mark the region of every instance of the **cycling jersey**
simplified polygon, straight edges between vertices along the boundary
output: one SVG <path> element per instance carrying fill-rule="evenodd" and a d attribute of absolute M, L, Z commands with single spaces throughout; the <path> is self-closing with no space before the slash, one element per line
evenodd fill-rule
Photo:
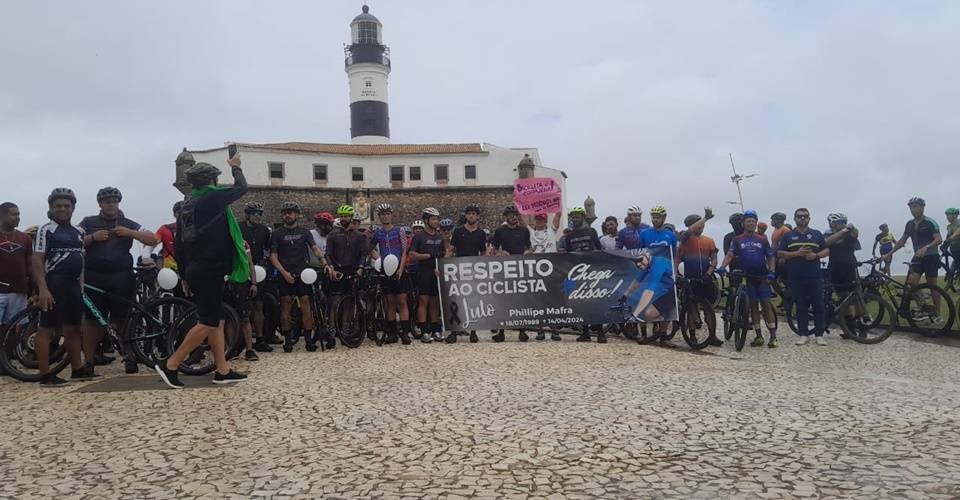
<path fill-rule="evenodd" d="M 520 226 L 512 227 L 505 225 L 501 225 L 495 231 L 491 241 L 492 245 L 499 250 L 503 250 L 512 255 L 520 255 L 532 247 L 530 235 L 529 231 L 525 228 Z"/>
<path fill-rule="evenodd" d="M 279 262 L 288 273 L 298 274 L 307 267 L 309 260 L 309 255 L 312 251 L 313 241 L 311 236 L 306 229 L 299 227 L 288 228 L 284 226 L 274 231 L 270 241 L 270 247 L 271 253 L 276 253 Z"/>
<path fill-rule="evenodd" d="M 919 223 L 912 219 L 906 223 L 904 234 L 910 236 L 915 253 L 920 248 L 928 245 L 934 241 L 934 236 L 939 234 L 939 227 L 936 221 L 928 217 L 924 216 Z"/>
<path fill-rule="evenodd" d="M 635 280 L 640 284 L 639 293 L 635 294 L 635 298 L 634 303 L 638 302 L 640 297 L 644 291 L 653 291 L 653 301 L 669 293 L 672 293 L 674 284 L 673 271 L 673 267 L 669 258 L 657 256 L 651 256 L 650 263 L 646 269 L 638 269 Z"/>
<path fill-rule="evenodd" d="M 102 230 L 110 231 L 107 239 L 103 241 L 93 240 L 85 249 L 85 264 L 88 269 L 103 272 L 108 272 L 125 269 L 131 269 L 133 265 L 133 257 L 131 253 L 133 242 L 133 237 L 119 237 L 113 232 L 119 227 L 124 227 L 134 231 L 141 231 L 141 225 L 120 215 L 113 219 L 106 219 L 100 214 L 84 218 L 79 224 L 86 234 L 93 234 Z"/>
<path fill-rule="evenodd" d="M 337 269 L 356 269 L 362 264 L 368 254 L 367 245 L 367 238 L 356 230 L 351 231 L 337 230 L 328 235 L 326 254 L 326 261 Z"/>
<path fill-rule="evenodd" d="M 778 248 L 781 240 L 783 236 L 791 230 L 786 225 L 782 225 L 775 229 L 771 235 L 771 242 L 772 248 Z"/>
<path fill-rule="evenodd" d="M 658 229 L 651 227 L 644 230 L 640 234 L 640 240 L 641 247 L 646 248 L 654 246 L 670 246 L 673 252 L 676 253 L 677 247 L 677 239 L 674 231 L 665 227 Z"/>
<path fill-rule="evenodd" d="M 599 238 L 595 229 L 588 226 L 584 226 L 573 230 L 563 236 L 564 243 L 563 245 L 566 252 L 587 252 L 601 249 Z"/>
<path fill-rule="evenodd" d="M 757 233 L 750 233 L 746 232 L 733 238 L 731 244 L 728 254 L 732 255 L 738 259 L 739 265 L 739 269 L 743 270 L 746 274 L 758 276 L 766 276 L 769 272 L 767 261 L 775 255 L 767 240 L 764 236 Z"/>
<path fill-rule="evenodd" d="M 445 253 L 445 242 L 442 234 L 438 233 L 430 234 L 425 231 L 416 235 L 413 240 L 411 250 L 418 253 L 428 255 L 432 258 L 425 260 L 421 260 L 418 272 L 422 274 L 425 273 L 431 273 L 436 267 L 436 258 L 442 258 Z"/>
<path fill-rule="evenodd" d="M 951 239 L 951 237 L 960 227 L 960 219 L 948 224 L 947 229 L 946 238 L 948 241 L 951 255 L 957 256 L 959 252 L 960 248 L 960 238 L 956 239 Z"/>
<path fill-rule="evenodd" d="M 716 254 L 718 250 L 713 239 L 707 236 L 701 235 L 693 235 L 686 232 L 681 235 L 681 242 L 678 249 L 678 259 L 684 264 L 684 275 L 689 278 L 700 278 L 704 277 L 711 264 L 711 257 Z"/>
<path fill-rule="evenodd" d="M 628 225 L 624 228 L 618 231 L 616 238 L 616 249 L 622 249 L 634 250 L 642 248 L 640 234 L 643 231 L 651 227 L 644 223 L 640 223 L 639 225 L 635 226 Z"/>
<path fill-rule="evenodd" d="M 66 278 L 79 279 L 84 267 L 84 252 L 83 241 L 85 233 L 81 227 L 70 224 L 61 224 L 51 221 L 41 226 L 38 230 L 34 244 L 34 253 L 43 255 L 45 272 L 48 276 L 54 275 Z"/>
<path fill-rule="evenodd" d="M 163 258 L 162 265 L 164 268 L 177 269 L 175 254 L 175 244 L 174 246 L 175 237 L 176 223 L 172 223 L 161 226 L 157 231 L 156 234 L 160 240 L 162 247 L 162 252 Z"/>
<path fill-rule="evenodd" d="M 271 236 L 271 232 L 270 228 L 263 224 L 252 224 L 248 221 L 244 221 L 239 224 L 241 231 L 244 240 L 250 248 L 251 256 L 254 264 L 257 265 L 263 264 L 267 259 L 269 252 L 269 248 Z"/>
<path fill-rule="evenodd" d="M 825 247 L 825 239 L 819 231 L 812 229 L 802 232 L 794 228 L 781 239 L 779 251 L 797 251 L 803 248 L 808 248 L 814 252 L 821 252 Z M 787 259 L 785 264 L 790 280 L 811 279 L 822 279 L 819 259 L 807 260 L 802 257 Z"/>
<path fill-rule="evenodd" d="M 475 256 L 483 255 L 486 250 L 486 244 L 487 238 L 486 234 L 482 229 L 478 228 L 472 231 L 463 226 L 454 229 L 450 244 L 456 249 L 456 257 Z"/>
<path fill-rule="evenodd" d="M 406 238 L 401 229 L 394 225 L 390 230 L 380 228 L 373 232 L 371 239 L 371 244 L 377 246 L 381 258 L 391 255 L 397 256 L 398 260 L 402 258 L 407 249 Z"/>

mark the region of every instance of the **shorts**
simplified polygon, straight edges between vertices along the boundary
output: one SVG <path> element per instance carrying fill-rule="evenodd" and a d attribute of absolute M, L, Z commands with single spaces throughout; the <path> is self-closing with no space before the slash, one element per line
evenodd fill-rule
<path fill-rule="evenodd" d="M 420 296 L 437 297 L 440 295 L 439 290 L 438 279 L 433 270 L 422 271 L 418 272 L 416 281 Z"/>
<path fill-rule="evenodd" d="M 0 293 L 0 325 L 8 325 L 12 321 L 14 316 L 23 310 L 27 308 L 27 295 L 16 293 Z"/>
<path fill-rule="evenodd" d="M 835 290 L 840 291 L 847 291 L 856 288 L 857 276 L 856 268 L 845 266 L 841 267 L 829 268 L 830 280 Z"/>
<path fill-rule="evenodd" d="M 197 307 L 198 323 L 207 326 L 216 327 L 225 318 L 223 304 L 225 285 L 224 277 L 229 273 L 229 269 L 220 266 L 197 263 L 190 266 L 185 273 L 185 277 L 192 295 L 192 299 Z"/>
<path fill-rule="evenodd" d="M 748 295 L 753 300 L 767 300 L 772 298 L 772 288 L 767 279 L 759 280 L 755 280 L 747 279 L 744 285 Z"/>
<path fill-rule="evenodd" d="M 132 301 L 135 295 L 136 282 L 132 271 L 124 270 L 113 272 L 105 272 L 85 270 L 85 284 L 103 290 L 108 293 Z M 87 295 L 106 320 L 119 324 L 129 315 L 130 304 L 90 289 L 86 290 Z M 87 320 L 96 321 L 96 316 L 87 308 L 84 315 Z"/>
<path fill-rule="evenodd" d="M 660 314 L 662 316 L 666 318 L 671 316 L 676 309 L 677 305 L 675 298 L 675 295 L 671 289 L 661 295 L 652 301 L 647 307 L 654 306 Z"/>
<path fill-rule="evenodd" d="M 282 276 L 278 278 L 278 293 L 280 297 L 302 297 L 312 295 L 312 287 L 302 282 L 299 273 L 293 273 L 294 280 L 293 284 L 288 283 Z"/>
<path fill-rule="evenodd" d="M 225 287 L 225 293 L 224 298 L 225 302 L 235 309 L 240 320 L 246 320 L 250 318 L 252 307 L 252 301 L 249 294 L 250 290 L 250 283 L 240 283 L 228 282 Z"/>
<path fill-rule="evenodd" d="M 940 260 L 938 255 L 926 255 L 919 258 L 914 257 L 910 264 L 909 271 L 910 274 L 923 274 L 929 278 L 936 278 L 940 267 Z"/>
<path fill-rule="evenodd" d="M 893 249 L 894 245 L 892 244 L 881 244 L 879 248 L 881 256 L 890 253 Z"/>
<path fill-rule="evenodd" d="M 67 277 L 59 277 L 55 275 L 47 275 L 46 279 L 47 285 L 55 302 L 51 311 L 41 311 L 39 319 L 39 326 L 46 328 L 57 328 L 61 326 L 79 326 L 83 315 L 84 307 L 81 288 L 78 279 Z"/>
<path fill-rule="evenodd" d="M 382 280 L 382 291 L 384 295 L 399 295 L 406 294 L 410 291 L 411 285 L 411 281 L 410 277 L 406 272 L 398 279 L 395 277 L 387 277 Z"/>

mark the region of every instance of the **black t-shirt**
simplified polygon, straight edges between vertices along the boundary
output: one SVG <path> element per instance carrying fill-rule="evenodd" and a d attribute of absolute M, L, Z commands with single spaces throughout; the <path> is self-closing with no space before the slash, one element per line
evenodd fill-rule
<path fill-rule="evenodd" d="M 911 239 L 915 253 L 921 247 L 928 245 L 934 241 L 934 236 L 939 234 L 939 225 L 931 218 L 924 216 L 918 224 L 912 219 L 906 223 L 904 234 L 908 235 Z M 931 253 L 928 255 L 935 255 L 935 253 Z"/>
<path fill-rule="evenodd" d="M 182 266 L 185 269 L 195 263 L 201 263 L 205 266 L 218 271 L 228 272 L 232 266 L 236 251 L 227 219 L 223 214 L 229 205 L 240 198 L 247 192 L 248 186 L 242 171 L 238 168 L 232 168 L 234 183 L 231 189 L 212 191 L 185 203 L 193 204 L 194 228 L 204 228 L 208 223 L 210 224 L 196 242 L 188 244 L 182 240 L 182 221 L 178 219 L 175 235 L 175 254 L 177 258 L 178 268 Z"/>
<path fill-rule="evenodd" d="M 496 248 L 507 252 L 512 255 L 522 255 L 527 250 L 532 248 L 529 229 L 519 226 L 511 228 L 505 225 L 501 225 L 495 231 L 490 243 Z"/>
<path fill-rule="evenodd" d="M 599 239 L 598 234 L 593 227 L 585 226 L 572 230 L 563 236 L 564 242 L 564 249 L 568 252 L 587 252 L 602 249 Z"/>
<path fill-rule="evenodd" d="M 104 241 L 93 240 L 91 244 L 85 248 L 85 268 L 93 271 L 102 272 L 130 271 L 133 266 L 133 258 L 131 252 L 133 237 L 118 237 L 113 231 L 118 227 L 124 227 L 136 231 L 141 230 L 141 225 L 120 215 L 112 220 L 105 219 L 100 214 L 84 218 L 79 225 L 87 235 L 92 235 L 99 230 L 106 230 L 110 232 L 109 237 Z"/>
<path fill-rule="evenodd" d="M 466 227 L 462 226 L 455 229 L 452 235 L 451 244 L 456 250 L 456 257 L 475 256 L 482 255 L 486 249 L 486 243 L 487 237 L 485 232 L 479 228 L 473 231 L 468 230 Z"/>
<path fill-rule="evenodd" d="M 363 262 L 368 253 L 367 247 L 368 239 L 356 230 L 351 231 L 347 231 L 340 229 L 336 229 L 327 235 L 326 259 L 328 263 L 338 269 L 349 268 L 358 268 Z"/>
<path fill-rule="evenodd" d="M 861 245 L 858 239 L 848 233 L 838 241 L 829 246 L 830 252 L 828 264 L 828 268 L 833 269 L 852 269 L 856 268 L 857 259 L 854 252 L 861 249 Z M 828 237 L 832 234 L 827 233 L 823 236 Z"/>
<path fill-rule="evenodd" d="M 436 258 L 442 258 L 445 253 L 445 242 L 442 234 L 438 232 L 432 235 L 424 231 L 414 236 L 412 244 L 411 250 L 418 253 L 431 255 L 431 259 L 419 261 L 419 272 L 432 272 L 436 267 Z"/>
<path fill-rule="evenodd" d="M 277 254 L 279 262 L 287 272 L 297 274 L 307 267 L 309 260 L 309 256 L 312 251 L 311 247 L 313 243 L 312 237 L 308 230 L 301 227 L 288 228 L 284 226 L 274 231 L 270 240 L 270 251 Z"/>
<path fill-rule="evenodd" d="M 249 225 L 245 220 L 239 224 L 243 238 L 250 247 L 252 259 L 255 265 L 261 265 L 265 262 L 268 252 L 271 239 L 271 231 L 266 225 L 260 224 Z"/>

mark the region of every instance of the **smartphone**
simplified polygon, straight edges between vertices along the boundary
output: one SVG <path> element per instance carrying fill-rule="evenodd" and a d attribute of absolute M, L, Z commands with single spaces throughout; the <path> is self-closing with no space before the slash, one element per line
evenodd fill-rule
<path fill-rule="evenodd" d="M 234 158 L 237 154 L 238 150 L 237 151 L 237 147 L 235 144 L 232 144 L 228 145 L 228 159 L 230 159 Z"/>

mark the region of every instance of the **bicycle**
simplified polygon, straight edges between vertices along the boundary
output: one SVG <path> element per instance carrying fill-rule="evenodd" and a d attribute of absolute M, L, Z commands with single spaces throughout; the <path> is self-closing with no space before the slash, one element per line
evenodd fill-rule
<path fill-rule="evenodd" d="M 384 280 L 389 279 L 384 275 L 378 273 L 370 280 L 371 284 L 366 291 L 366 303 L 370 305 L 366 310 L 366 329 L 368 337 L 375 342 L 377 346 L 383 346 L 387 339 L 387 315 L 385 297 L 383 291 Z M 396 314 L 392 310 L 391 313 Z"/>
<path fill-rule="evenodd" d="M 215 370 L 215 358 L 207 340 L 188 354 L 179 367 L 180 372 L 189 375 L 196 376 L 208 374 Z M 239 316 L 234 308 L 224 303 L 223 307 L 224 311 L 224 348 L 226 359 L 230 359 L 238 355 L 243 346 Z M 198 323 L 197 308 L 191 305 L 171 327 L 167 337 L 168 343 L 168 353 L 173 353 L 182 343 L 189 331 Z"/>
<path fill-rule="evenodd" d="M 876 344 L 888 339 L 897 325 L 895 311 L 893 305 L 881 296 L 864 288 L 858 269 L 855 282 L 849 284 L 850 289 L 838 292 L 827 276 L 825 277 L 824 294 L 826 325 L 837 323 L 843 332 L 843 337 L 864 344 Z M 788 325 L 794 333 L 799 333 L 796 321 L 797 313 L 796 304 L 792 303 L 787 312 Z M 858 262 L 858 266 L 879 263 L 881 259 L 872 259 L 864 262 Z M 891 320 L 885 322 L 885 317 Z"/>
<path fill-rule="evenodd" d="M 633 315 L 633 307 L 625 302 L 622 302 L 617 305 L 611 307 L 609 312 L 610 322 L 608 325 L 616 325 L 616 327 L 626 338 L 634 340 L 639 344 L 644 345 L 652 343 L 656 341 L 667 342 L 674 338 L 679 329 L 673 321 L 674 326 L 658 333 L 655 322 L 654 321 L 653 333 L 648 336 L 646 327 L 649 322 L 638 321 Z M 633 332 L 627 329 L 633 327 Z M 639 334 L 633 333 L 639 330 Z"/>
<path fill-rule="evenodd" d="M 724 332 L 726 341 L 733 337 L 735 349 L 740 353 L 745 345 L 748 331 L 752 328 L 751 299 L 747 288 L 749 280 L 763 280 L 768 277 L 764 275 L 748 275 L 741 270 L 737 269 L 728 271 L 731 277 L 740 277 L 740 283 L 728 297 L 727 305 L 722 314 L 724 322 Z"/>
<path fill-rule="evenodd" d="M 340 339 L 342 344 L 349 348 L 355 348 L 361 345 L 366 335 L 367 325 L 367 306 L 363 297 L 365 281 L 360 273 L 352 273 L 348 274 L 338 273 L 337 281 L 349 280 L 351 291 L 347 294 L 335 294 L 335 313 L 333 319 L 335 333 Z"/>
<path fill-rule="evenodd" d="M 950 330 L 956 315 L 956 309 L 952 300 L 945 290 L 938 286 L 924 283 L 911 287 L 898 281 L 888 274 L 877 269 L 881 259 L 873 259 L 864 263 L 871 265 L 871 272 L 861 281 L 866 291 L 885 298 L 892 304 L 896 305 L 897 315 L 906 319 L 910 327 L 917 330 L 925 336 L 938 336 Z"/>
<path fill-rule="evenodd" d="M 679 329 L 684 340 L 692 350 L 701 350 L 709 345 L 709 337 L 716 335 L 716 317 L 713 303 L 695 293 L 694 287 L 698 285 L 703 286 L 714 286 L 713 279 L 677 277 L 679 319 L 675 323 L 674 330 Z"/>
<path fill-rule="evenodd" d="M 957 261 L 956 257 L 951 254 L 948 249 L 944 247 L 940 256 L 940 267 L 945 271 L 944 284 L 944 288 L 949 291 L 955 293 L 960 292 L 960 283 L 958 283 L 958 275 L 960 275 L 960 262 Z"/>

